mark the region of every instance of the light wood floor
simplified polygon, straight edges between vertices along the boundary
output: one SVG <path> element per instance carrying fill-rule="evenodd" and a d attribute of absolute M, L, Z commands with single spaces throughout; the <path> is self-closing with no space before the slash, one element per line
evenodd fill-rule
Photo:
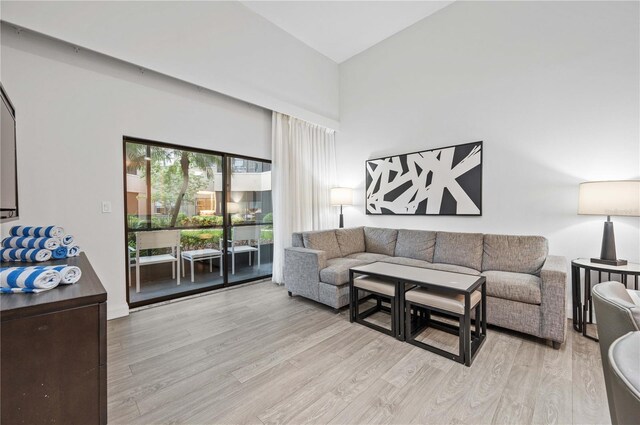
<path fill-rule="evenodd" d="M 487 340 L 470 368 L 412 346 L 349 321 L 346 310 L 337 315 L 330 309 L 299 297 L 290 298 L 283 287 L 265 282 L 141 311 L 108 323 L 108 414 L 110 424 L 186 423 L 191 424 L 233 423 L 262 424 L 374 424 L 383 423 L 449 424 L 610 423 L 598 346 L 569 329 L 568 340 L 561 350 L 554 350 L 543 341 L 490 327 Z M 433 333 L 433 338 L 446 345 L 445 336 Z"/>

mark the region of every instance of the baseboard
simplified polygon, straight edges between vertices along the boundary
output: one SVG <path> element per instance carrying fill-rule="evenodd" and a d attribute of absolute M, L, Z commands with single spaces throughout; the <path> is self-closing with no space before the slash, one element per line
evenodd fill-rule
<path fill-rule="evenodd" d="M 107 305 L 107 320 L 110 320 L 122 317 L 129 316 L 129 308 L 127 304 L 112 304 L 108 302 Z"/>

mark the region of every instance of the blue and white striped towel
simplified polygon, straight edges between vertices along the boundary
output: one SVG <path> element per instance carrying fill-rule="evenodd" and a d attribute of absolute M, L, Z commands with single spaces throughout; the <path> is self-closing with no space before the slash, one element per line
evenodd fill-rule
<path fill-rule="evenodd" d="M 54 250 L 50 251 L 52 252 L 52 258 L 55 259 L 62 259 L 67 257 L 68 252 L 68 248 L 64 246 L 60 246 Z"/>
<path fill-rule="evenodd" d="M 26 237 L 17 236 L 13 237 L 9 237 L 2 240 L 2 247 L 7 248 L 28 248 L 47 249 L 52 250 L 58 248 L 60 245 L 60 241 L 55 238 L 42 238 Z"/>
<path fill-rule="evenodd" d="M 80 247 L 77 245 L 72 245 L 67 247 L 68 251 L 67 253 L 67 257 L 74 257 L 79 255 L 81 251 Z"/>
<path fill-rule="evenodd" d="M 49 237 L 62 238 L 65 232 L 63 228 L 56 226 L 15 226 L 10 229 L 10 236 L 20 236 L 43 237 Z"/>
<path fill-rule="evenodd" d="M 65 246 L 68 246 L 73 244 L 74 240 L 74 236 L 69 234 L 65 234 L 60 240 L 61 244 Z"/>
<path fill-rule="evenodd" d="M 7 293 L 26 292 L 37 293 L 55 288 L 61 282 L 62 276 L 59 271 L 47 268 L 24 267 L 15 267 L 13 268 L 5 268 L 0 271 L 0 293 Z"/>
<path fill-rule="evenodd" d="M 61 275 L 61 280 L 60 284 L 73 284 L 79 281 L 82 273 L 80 268 L 76 266 L 62 265 L 56 266 L 38 266 L 30 267 L 28 268 L 41 269 L 45 269 L 58 271 Z"/>
<path fill-rule="evenodd" d="M 11 248 L 0 248 L 0 261 L 5 262 L 19 261 L 30 262 L 37 262 L 48 261 L 52 256 L 52 251 L 45 249 L 33 249 Z"/>

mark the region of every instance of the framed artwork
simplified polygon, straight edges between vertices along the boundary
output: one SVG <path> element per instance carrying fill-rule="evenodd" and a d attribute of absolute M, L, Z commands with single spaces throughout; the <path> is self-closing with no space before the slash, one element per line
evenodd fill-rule
<path fill-rule="evenodd" d="M 366 213 L 370 215 L 437 215 L 482 216 L 482 141 L 375 159 L 366 160 L 366 187 Z"/>

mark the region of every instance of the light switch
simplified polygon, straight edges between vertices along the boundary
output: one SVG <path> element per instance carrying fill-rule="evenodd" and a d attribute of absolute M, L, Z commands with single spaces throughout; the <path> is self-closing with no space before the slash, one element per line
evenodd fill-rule
<path fill-rule="evenodd" d="M 102 201 L 102 213 L 110 213 L 112 212 L 112 208 L 111 203 L 110 201 Z"/>

